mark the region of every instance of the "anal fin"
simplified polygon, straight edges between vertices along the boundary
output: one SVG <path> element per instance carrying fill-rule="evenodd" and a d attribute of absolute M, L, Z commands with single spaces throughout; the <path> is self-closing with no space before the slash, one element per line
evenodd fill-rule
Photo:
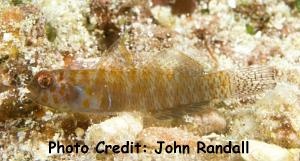
<path fill-rule="evenodd" d="M 151 115 L 146 116 L 149 117 L 158 121 L 160 123 L 157 125 L 165 124 L 176 125 L 180 125 L 184 124 L 184 116 L 187 115 L 195 115 L 203 113 L 209 106 L 209 102 L 205 102 L 201 103 L 185 105 L 181 105 L 176 107 L 164 109 L 157 111 L 151 113 Z"/>

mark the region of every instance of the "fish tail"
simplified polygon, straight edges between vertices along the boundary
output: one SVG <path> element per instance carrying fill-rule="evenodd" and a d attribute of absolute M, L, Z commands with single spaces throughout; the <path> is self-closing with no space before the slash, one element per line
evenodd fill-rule
<path fill-rule="evenodd" d="M 260 93 L 268 89 L 273 89 L 276 85 L 276 75 L 277 71 L 272 67 L 261 66 L 257 66 L 255 67 L 251 67 L 240 69 L 234 72 L 232 79 L 232 84 L 233 93 L 234 95 L 243 96 L 251 95 Z"/>

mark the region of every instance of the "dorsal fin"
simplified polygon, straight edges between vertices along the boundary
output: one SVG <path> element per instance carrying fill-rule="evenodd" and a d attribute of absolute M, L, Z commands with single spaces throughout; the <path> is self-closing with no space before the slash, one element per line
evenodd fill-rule
<path fill-rule="evenodd" d="M 126 48 L 125 43 L 125 38 L 120 38 L 112 45 L 110 47 L 105 53 L 102 59 L 99 63 L 97 67 L 98 68 L 105 67 L 103 66 L 118 67 L 126 67 L 133 66 L 133 54 Z"/>
<path fill-rule="evenodd" d="M 187 72 L 195 72 L 196 74 L 200 74 L 204 73 L 204 69 L 203 65 L 188 55 L 175 49 L 166 49 L 158 53 L 154 54 L 132 53 L 126 48 L 125 42 L 125 38 L 121 38 L 115 42 L 107 51 L 102 59 L 98 65 L 97 69 L 105 67 L 120 68 L 138 68 L 149 67 L 155 69 L 160 69 L 173 70 Z M 142 59 L 136 58 L 137 54 L 141 54 Z"/>
<path fill-rule="evenodd" d="M 190 72 L 194 72 L 198 74 L 204 73 L 204 69 L 203 65 L 186 54 L 182 53 L 184 52 L 177 51 L 173 49 L 168 49 L 155 55 L 153 57 L 149 62 L 157 67 L 165 69 L 171 69 L 185 72 L 186 71 Z"/>

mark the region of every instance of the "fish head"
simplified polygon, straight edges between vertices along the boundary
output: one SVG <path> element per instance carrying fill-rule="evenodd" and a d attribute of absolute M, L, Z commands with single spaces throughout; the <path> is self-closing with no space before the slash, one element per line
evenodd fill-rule
<path fill-rule="evenodd" d="M 70 108 L 70 104 L 72 104 L 72 101 L 76 100 L 78 96 L 78 92 L 74 87 L 73 85 L 67 82 L 64 78 L 64 71 L 62 70 L 55 70 L 53 71 L 41 71 L 39 72 L 35 75 L 30 83 L 27 88 L 28 88 L 30 92 L 29 96 L 32 100 L 38 104 L 49 107 L 62 110 L 69 110 Z"/>

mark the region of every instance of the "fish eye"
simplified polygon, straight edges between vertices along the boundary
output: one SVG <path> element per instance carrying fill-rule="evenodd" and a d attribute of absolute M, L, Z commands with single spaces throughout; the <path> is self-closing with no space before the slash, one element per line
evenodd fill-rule
<path fill-rule="evenodd" d="M 54 79 L 53 81 L 53 77 L 51 73 L 46 71 L 42 71 L 40 72 L 36 75 L 36 79 L 38 84 L 40 87 L 40 88 L 45 89 L 49 88 L 53 83 Z"/>

